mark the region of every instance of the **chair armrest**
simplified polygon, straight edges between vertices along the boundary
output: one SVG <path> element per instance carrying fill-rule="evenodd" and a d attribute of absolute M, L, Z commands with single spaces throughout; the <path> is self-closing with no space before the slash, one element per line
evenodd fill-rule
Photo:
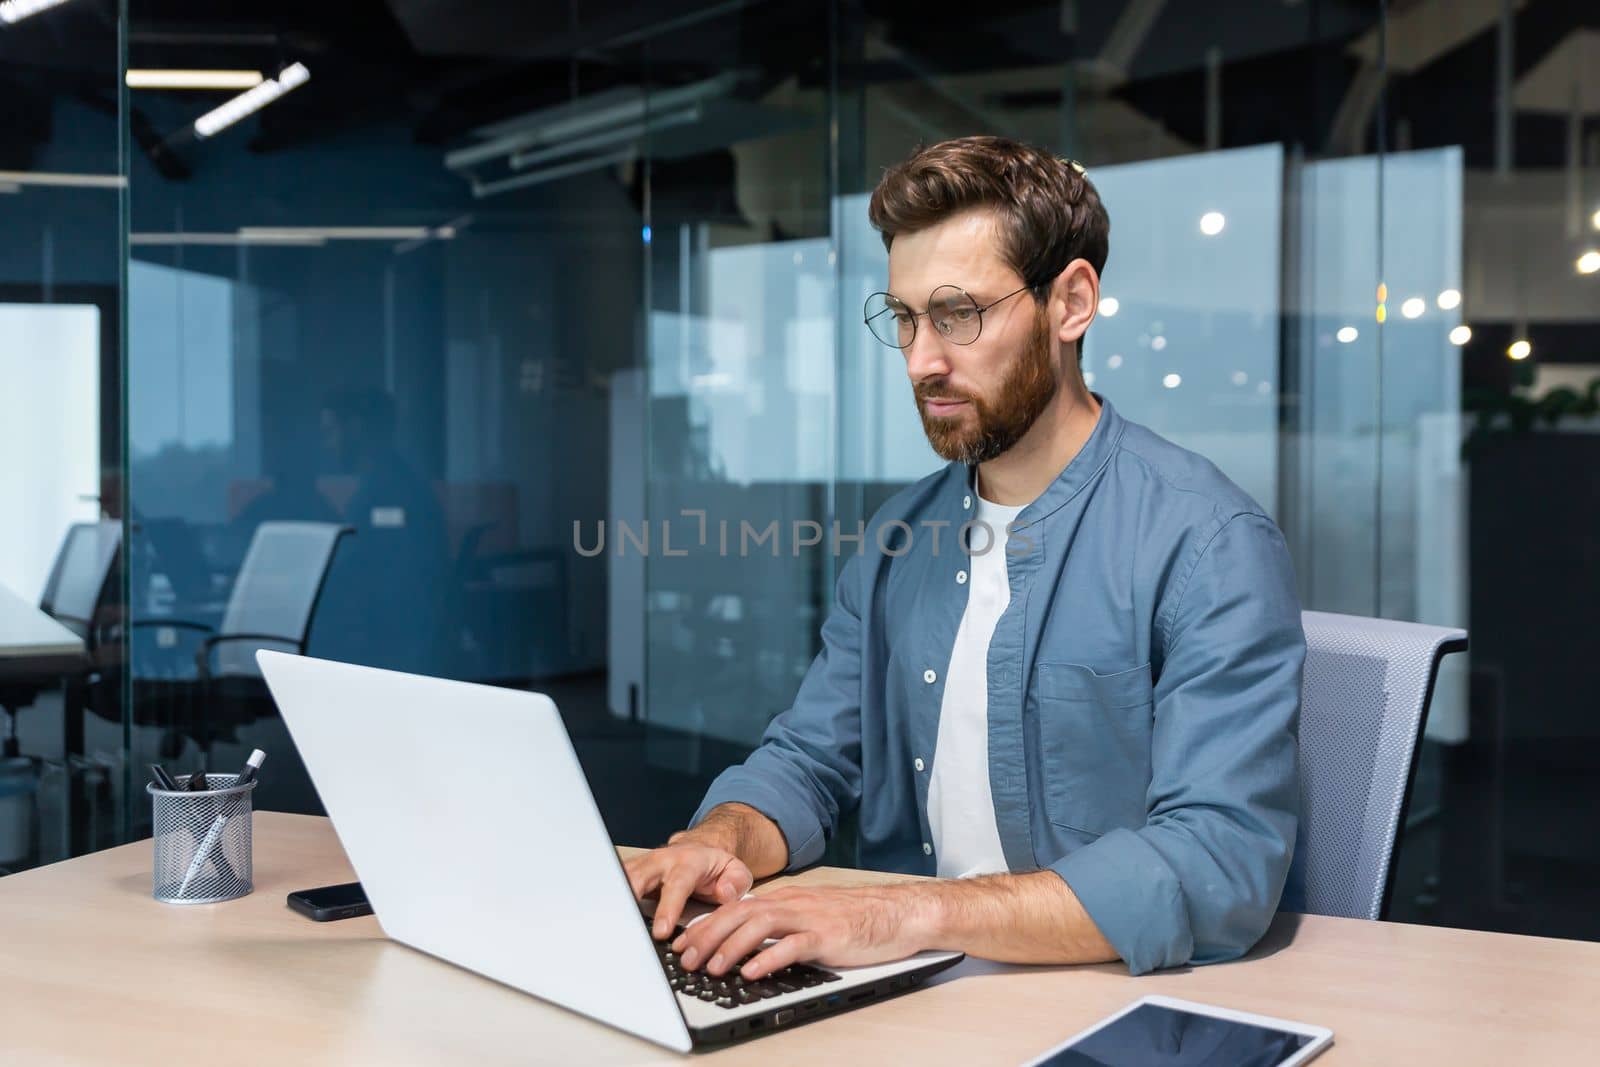
<path fill-rule="evenodd" d="M 169 628 L 190 630 L 206 633 L 212 633 L 216 627 L 207 624 L 188 620 L 151 618 L 133 620 L 128 625 L 130 629 L 153 628 Z"/>

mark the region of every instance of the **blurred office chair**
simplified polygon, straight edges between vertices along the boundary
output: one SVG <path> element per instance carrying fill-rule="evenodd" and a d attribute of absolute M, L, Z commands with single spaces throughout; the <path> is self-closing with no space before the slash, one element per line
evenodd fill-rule
<path fill-rule="evenodd" d="M 305 654 L 315 611 L 341 538 L 352 531 L 349 527 L 325 522 L 271 521 L 262 523 L 255 531 L 216 632 L 205 639 L 196 660 L 202 680 L 217 681 L 240 677 L 261 678 L 253 653 L 263 647 Z"/>
<path fill-rule="evenodd" d="M 204 634 L 195 656 L 197 705 L 182 728 L 205 751 L 215 742 L 232 736 L 236 728 L 272 711 L 253 655 L 257 648 L 271 648 L 303 654 L 307 649 L 312 623 L 340 540 L 352 530 L 337 523 L 269 520 L 256 527 L 218 626 L 192 620 L 153 618 L 135 621 L 134 627 L 194 631 Z M 163 747 L 167 755 L 175 755 L 182 739 L 170 738 Z"/>
<path fill-rule="evenodd" d="M 102 650 L 111 642 L 107 598 L 112 586 L 121 540 L 121 524 L 116 520 L 70 525 L 58 550 L 40 600 L 40 609 L 77 634 L 85 643 L 85 657 L 69 671 L 62 672 L 56 664 L 32 677 L 13 677 L 0 684 L 0 706 L 13 716 L 36 701 L 40 693 L 62 687 L 65 680 L 74 691 L 68 697 L 82 697 L 84 688 L 96 681 L 97 668 L 101 665 Z"/>
<path fill-rule="evenodd" d="M 1288 911 L 1371 919 L 1382 919 L 1387 911 L 1397 830 L 1409 795 L 1419 743 L 1442 656 L 1467 649 L 1467 631 L 1405 622 L 1304 611 L 1303 624 L 1307 644 L 1299 735 L 1301 810 L 1297 847 L 1280 907 Z"/>
<path fill-rule="evenodd" d="M 118 820 L 114 807 L 111 768 L 86 757 L 85 709 L 115 720 L 120 716 L 120 677 L 121 643 L 117 624 L 121 614 L 114 595 L 121 552 L 121 523 L 117 519 L 73 524 L 66 531 L 40 598 L 40 608 L 84 640 L 84 654 L 67 662 L 38 663 L 38 673 L 12 674 L 0 685 L 0 705 L 8 714 L 8 732 L 2 752 L 12 776 L 21 781 L 25 762 L 29 793 L 38 792 L 43 763 L 21 755 L 14 735 L 16 716 L 46 692 L 61 689 L 64 760 L 55 767 L 65 773 L 68 824 L 67 854 L 74 855 L 109 843 Z M 35 859 L 38 835 L 30 831 Z"/>

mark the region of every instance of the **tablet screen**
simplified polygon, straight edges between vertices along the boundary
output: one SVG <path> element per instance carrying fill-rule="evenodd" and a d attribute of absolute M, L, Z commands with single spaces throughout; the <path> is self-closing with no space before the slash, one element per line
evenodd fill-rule
<path fill-rule="evenodd" d="M 1142 1004 L 1115 1021 L 1041 1062 L 1049 1067 L 1251 1067 L 1276 1067 L 1313 1040 L 1311 1036 L 1198 1014 L 1153 1004 Z"/>

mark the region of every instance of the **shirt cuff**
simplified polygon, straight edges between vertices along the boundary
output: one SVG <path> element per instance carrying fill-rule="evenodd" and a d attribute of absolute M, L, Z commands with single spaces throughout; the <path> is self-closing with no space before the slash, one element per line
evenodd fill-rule
<path fill-rule="evenodd" d="M 804 804 L 760 778 L 746 772 L 744 766 L 735 766 L 723 772 L 713 783 L 689 824 L 694 827 L 715 807 L 724 803 L 741 803 L 752 807 L 774 822 L 782 833 L 789 850 L 788 872 L 814 864 L 822 855 L 825 847 L 825 836 L 821 822 Z"/>
<path fill-rule="evenodd" d="M 1049 866 L 1072 890 L 1099 930 L 1135 975 L 1188 962 L 1193 952 L 1193 940 L 1181 887 L 1174 872 L 1157 851 L 1134 831 L 1118 828 L 1081 847 Z"/>

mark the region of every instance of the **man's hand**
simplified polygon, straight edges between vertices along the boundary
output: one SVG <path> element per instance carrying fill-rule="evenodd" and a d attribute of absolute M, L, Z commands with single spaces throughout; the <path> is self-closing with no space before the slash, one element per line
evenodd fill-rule
<path fill-rule="evenodd" d="M 639 900 L 653 893 L 659 893 L 652 928 L 653 935 L 658 941 L 667 938 L 676 926 L 689 897 L 694 896 L 710 903 L 725 904 L 737 900 L 750 890 L 754 881 L 752 872 L 733 852 L 719 846 L 685 837 L 669 845 L 631 857 L 623 864 L 635 896 Z"/>
<path fill-rule="evenodd" d="M 746 963 L 739 973 L 748 981 L 759 979 L 794 963 L 811 959 L 832 966 L 859 966 L 903 959 L 926 947 L 930 936 L 927 899 L 914 885 L 776 889 L 758 896 L 725 904 L 696 922 L 672 943 L 687 970 L 704 966 L 710 974 L 721 976 L 769 939 L 777 941 Z"/>

